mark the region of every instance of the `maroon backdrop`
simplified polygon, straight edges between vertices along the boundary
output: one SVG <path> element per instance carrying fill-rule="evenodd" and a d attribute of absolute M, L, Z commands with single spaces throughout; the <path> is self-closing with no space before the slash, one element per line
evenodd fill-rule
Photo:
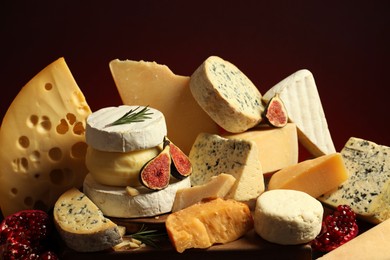
<path fill-rule="evenodd" d="M 302 68 L 310 69 L 315 77 L 330 129 L 337 149 L 341 149 L 350 136 L 360 137 L 390 146 L 388 82 L 389 66 L 389 1 L 203 1 L 110 1 L 53 1 L 45 4 L 41 1 L 3 1 L 0 8 L 1 16 L 1 38 L 0 42 L 1 58 L 1 100 L 0 120 L 22 86 L 48 64 L 63 55 L 93 111 L 101 107 L 120 104 L 120 100 L 108 67 L 109 61 L 116 58 L 154 61 L 167 65 L 177 74 L 190 75 L 203 60 L 211 55 L 218 55 L 232 62 L 248 75 L 263 93 L 285 77 Z"/>

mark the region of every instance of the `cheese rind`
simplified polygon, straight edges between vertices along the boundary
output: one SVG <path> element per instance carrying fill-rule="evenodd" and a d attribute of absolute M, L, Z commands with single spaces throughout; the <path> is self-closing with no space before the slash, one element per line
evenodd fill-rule
<path fill-rule="evenodd" d="M 148 118 L 138 122 L 129 123 L 117 125 L 110 125 L 130 111 L 135 111 L 132 113 L 136 113 L 146 107 L 122 105 L 118 107 L 106 107 L 94 112 L 87 118 L 86 133 L 86 140 L 87 144 L 95 149 L 108 152 L 128 152 L 145 149 L 157 146 L 162 142 L 167 133 L 167 129 L 164 115 L 159 111 L 151 107 L 147 107 Z"/>
<path fill-rule="evenodd" d="M 139 105 L 152 107 L 162 112 L 165 117 L 169 139 L 179 147 L 184 153 L 188 154 L 197 135 L 201 132 L 218 133 L 219 131 L 217 124 L 207 115 L 197 103 L 190 92 L 189 83 L 190 77 L 186 76 L 175 75 L 167 66 L 151 62 L 142 61 L 122 60 L 111 60 L 109 64 L 112 75 L 121 98 L 125 105 Z"/>
<path fill-rule="evenodd" d="M 346 167 L 349 173 L 349 178 L 335 189 L 320 197 L 320 200 L 330 206 L 335 207 L 341 204 L 346 204 L 350 206 L 358 216 L 364 217 L 371 222 L 376 223 L 386 220 L 390 214 L 389 198 L 390 166 L 390 147 L 379 145 L 373 142 L 359 138 L 351 137 L 346 143 L 342 149 L 341 154 L 345 162 Z"/>
<path fill-rule="evenodd" d="M 242 132 L 260 123 L 262 119 L 261 115 L 264 109 L 261 99 L 261 94 L 257 88 L 244 73 L 241 72 L 235 65 L 216 56 L 211 56 L 202 63 L 191 76 L 190 85 L 191 92 L 198 103 L 219 126 L 228 131 L 234 133 Z"/>
<path fill-rule="evenodd" d="M 335 188 L 342 183 L 348 178 L 348 172 L 343 159 L 340 153 L 335 153 L 333 154 L 325 155 L 316 158 L 303 161 L 297 164 L 282 169 L 273 174 L 268 184 L 268 190 L 281 189 L 289 189 L 302 191 L 316 198 L 329 191 Z"/>
<path fill-rule="evenodd" d="M 261 163 L 263 172 L 264 174 L 271 173 L 291 165 L 298 164 L 298 142 L 296 125 L 292 123 L 288 123 L 285 127 L 278 128 L 262 125 L 248 130 L 242 133 L 224 135 L 223 137 L 231 139 L 238 139 L 251 140 L 257 143 L 259 158 Z"/>
<path fill-rule="evenodd" d="M 298 131 L 298 136 L 299 140 L 308 151 L 312 153 L 315 157 L 336 152 L 331 136 L 316 84 L 313 75 L 309 70 L 304 69 L 296 72 L 281 81 L 270 89 L 263 95 L 262 99 L 266 103 L 277 93 L 282 100 L 287 110 L 288 116 L 290 121 L 296 124 Z"/>
<path fill-rule="evenodd" d="M 149 217 L 167 213 L 171 211 L 177 189 L 186 188 L 191 187 L 190 179 L 188 178 L 178 181 L 171 179 L 171 183 L 165 189 L 157 191 L 151 191 L 144 187 L 132 187 L 138 190 L 139 194 L 135 196 L 132 196 L 127 192 L 126 187 L 117 187 L 98 184 L 89 173 L 85 179 L 83 189 L 84 187 L 84 193 L 98 206 L 105 215 L 111 217 L 126 218 Z"/>
<path fill-rule="evenodd" d="M 258 149 L 255 142 L 243 140 L 227 139 L 220 136 L 201 132 L 198 136 L 190 152 L 189 157 L 193 167 L 193 171 L 190 177 L 193 186 L 205 184 L 214 176 L 224 173 L 232 175 L 237 180 L 227 196 L 227 198 L 232 198 L 238 201 L 250 201 L 256 199 L 264 190 L 264 179 L 260 162 L 258 156 Z"/>
<path fill-rule="evenodd" d="M 55 203 L 53 212 L 55 225 L 61 237 L 65 242 L 68 247 L 76 251 L 83 252 L 91 252 L 104 250 L 122 242 L 122 239 L 120 231 L 117 225 L 103 215 L 99 208 L 84 194 L 75 188 L 72 188 L 62 194 Z"/>
<path fill-rule="evenodd" d="M 63 192 L 72 187 L 81 187 L 85 176 L 88 171 L 85 166 L 85 155 L 87 146 L 85 142 L 85 119 L 91 112 L 83 94 L 74 79 L 64 59 L 60 57 L 37 74 L 22 88 L 11 104 L 3 119 L 0 134 L 0 204 L 3 215 L 7 216 L 20 210 L 33 208 L 45 210 L 52 208 L 56 200 Z"/>
<path fill-rule="evenodd" d="M 249 208 L 246 204 L 238 202 L 234 200 L 226 200 L 219 198 L 208 201 L 195 204 L 185 209 L 176 212 L 169 215 L 166 221 L 165 226 L 171 242 L 177 251 L 181 253 L 190 248 L 207 248 L 217 243 L 227 243 L 237 239 L 253 228 L 253 219 Z"/>
<path fill-rule="evenodd" d="M 202 201 L 203 199 L 216 198 L 224 198 L 228 194 L 230 190 L 233 186 L 236 180 L 232 175 L 221 173 L 220 175 L 214 176 L 206 183 L 202 185 L 194 186 L 188 188 L 184 188 L 177 190 L 176 194 L 172 209 L 172 213 L 188 207 L 192 205 Z"/>
<path fill-rule="evenodd" d="M 286 245 L 293 245 L 306 243 L 311 241 L 319 234 L 321 230 L 323 214 L 324 210 L 320 202 L 314 198 L 303 192 L 294 190 L 272 190 L 265 192 L 258 197 L 254 213 L 254 226 L 256 233 L 266 240 L 275 243 Z"/>

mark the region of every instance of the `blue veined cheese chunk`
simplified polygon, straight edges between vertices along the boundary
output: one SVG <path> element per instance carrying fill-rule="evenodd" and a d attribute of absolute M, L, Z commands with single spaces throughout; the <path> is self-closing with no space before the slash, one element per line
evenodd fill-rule
<path fill-rule="evenodd" d="M 257 88 L 244 73 L 239 70 L 235 65 L 216 56 L 211 56 L 202 63 L 192 75 L 190 79 L 190 90 L 195 99 L 203 109 L 219 126 L 232 133 L 237 133 L 242 132 L 259 124 L 262 119 L 261 115 L 264 110 L 261 99 L 263 97 Z"/>
<path fill-rule="evenodd" d="M 238 201 L 247 202 L 251 202 L 257 198 L 264 190 L 264 180 L 261 163 L 258 157 L 258 149 L 255 142 L 246 140 L 227 139 L 215 134 L 201 133 L 196 139 L 189 154 L 189 158 L 193 167 L 193 172 L 190 177 L 192 186 L 202 185 L 208 182 L 212 177 L 223 173 L 232 175 L 236 180 L 230 191 L 226 197 L 234 199 Z"/>
<path fill-rule="evenodd" d="M 357 214 L 371 222 L 375 223 L 382 222 L 390 217 L 390 147 L 379 145 L 373 142 L 354 137 L 351 137 L 347 142 L 341 152 L 347 169 L 349 173 L 348 179 L 335 190 L 324 195 L 319 198 L 323 202 L 334 207 L 343 204 L 349 205 Z"/>

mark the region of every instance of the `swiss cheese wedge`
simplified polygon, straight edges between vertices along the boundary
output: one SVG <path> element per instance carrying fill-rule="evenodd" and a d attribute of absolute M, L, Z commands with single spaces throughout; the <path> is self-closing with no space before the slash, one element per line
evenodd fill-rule
<path fill-rule="evenodd" d="M 126 105 L 133 105 L 150 106 L 160 111 L 164 114 L 167 125 L 168 135 L 169 139 L 179 147 L 184 153 L 188 154 L 195 139 L 200 132 L 218 133 L 219 129 L 217 125 L 203 110 L 194 99 L 189 88 L 190 77 L 186 76 L 175 75 L 167 66 L 158 64 L 154 62 L 124 60 L 122 61 L 117 59 L 111 61 L 109 64 L 111 71 L 114 80 L 123 103 Z"/>
<path fill-rule="evenodd" d="M 86 143 L 84 134 L 85 128 L 85 119 L 91 112 L 83 94 L 76 83 L 64 59 L 60 58 L 45 68 L 25 85 L 14 99 L 3 119 L 0 134 L 0 204 L 4 217 L 23 209 L 36 208 L 46 210 L 52 207 L 59 196 L 65 191 L 72 187 L 81 187 L 87 171 L 85 164 Z"/>

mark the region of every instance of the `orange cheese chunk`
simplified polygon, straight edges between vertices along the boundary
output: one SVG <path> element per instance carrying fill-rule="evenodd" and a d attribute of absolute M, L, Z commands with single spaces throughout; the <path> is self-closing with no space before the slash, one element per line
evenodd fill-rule
<path fill-rule="evenodd" d="M 264 125 L 253 128 L 245 132 L 237 134 L 230 134 L 223 137 L 231 139 L 241 139 L 254 141 L 257 145 L 259 152 L 259 159 L 261 163 L 263 171 L 263 174 L 274 172 L 288 166 L 298 164 L 298 141 L 296 124 L 288 123 L 285 127 L 279 128 L 271 127 Z"/>
<path fill-rule="evenodd" d="M 246 204 L 233 200 L 226 200 L 219 198 L 209 201 L 198 203 L 169 215 L 166 221 L 166 229 L 172 244 L 179 253 L 183 252 L 187 249 L 194 248 L 207 248 L 217 243 L 227 243 L 236 240 L 253 228 L 253 219 L 249 208 Z"/>
<path fill-rule="evenodd" d="M 340 153 L 335 153 L 327 155 L 321 156 L 314 159 L 304 161 L 294 165 L 284 168 L 276 173 L 272 176 L 268 185 L 268 190 L 277 189 L 291 189 L 305 192 L 316 198 L 325 193 L 335 188 L 347 179 L 348 175 L 348 172 L 346 168 L 342 157 Z"/>

